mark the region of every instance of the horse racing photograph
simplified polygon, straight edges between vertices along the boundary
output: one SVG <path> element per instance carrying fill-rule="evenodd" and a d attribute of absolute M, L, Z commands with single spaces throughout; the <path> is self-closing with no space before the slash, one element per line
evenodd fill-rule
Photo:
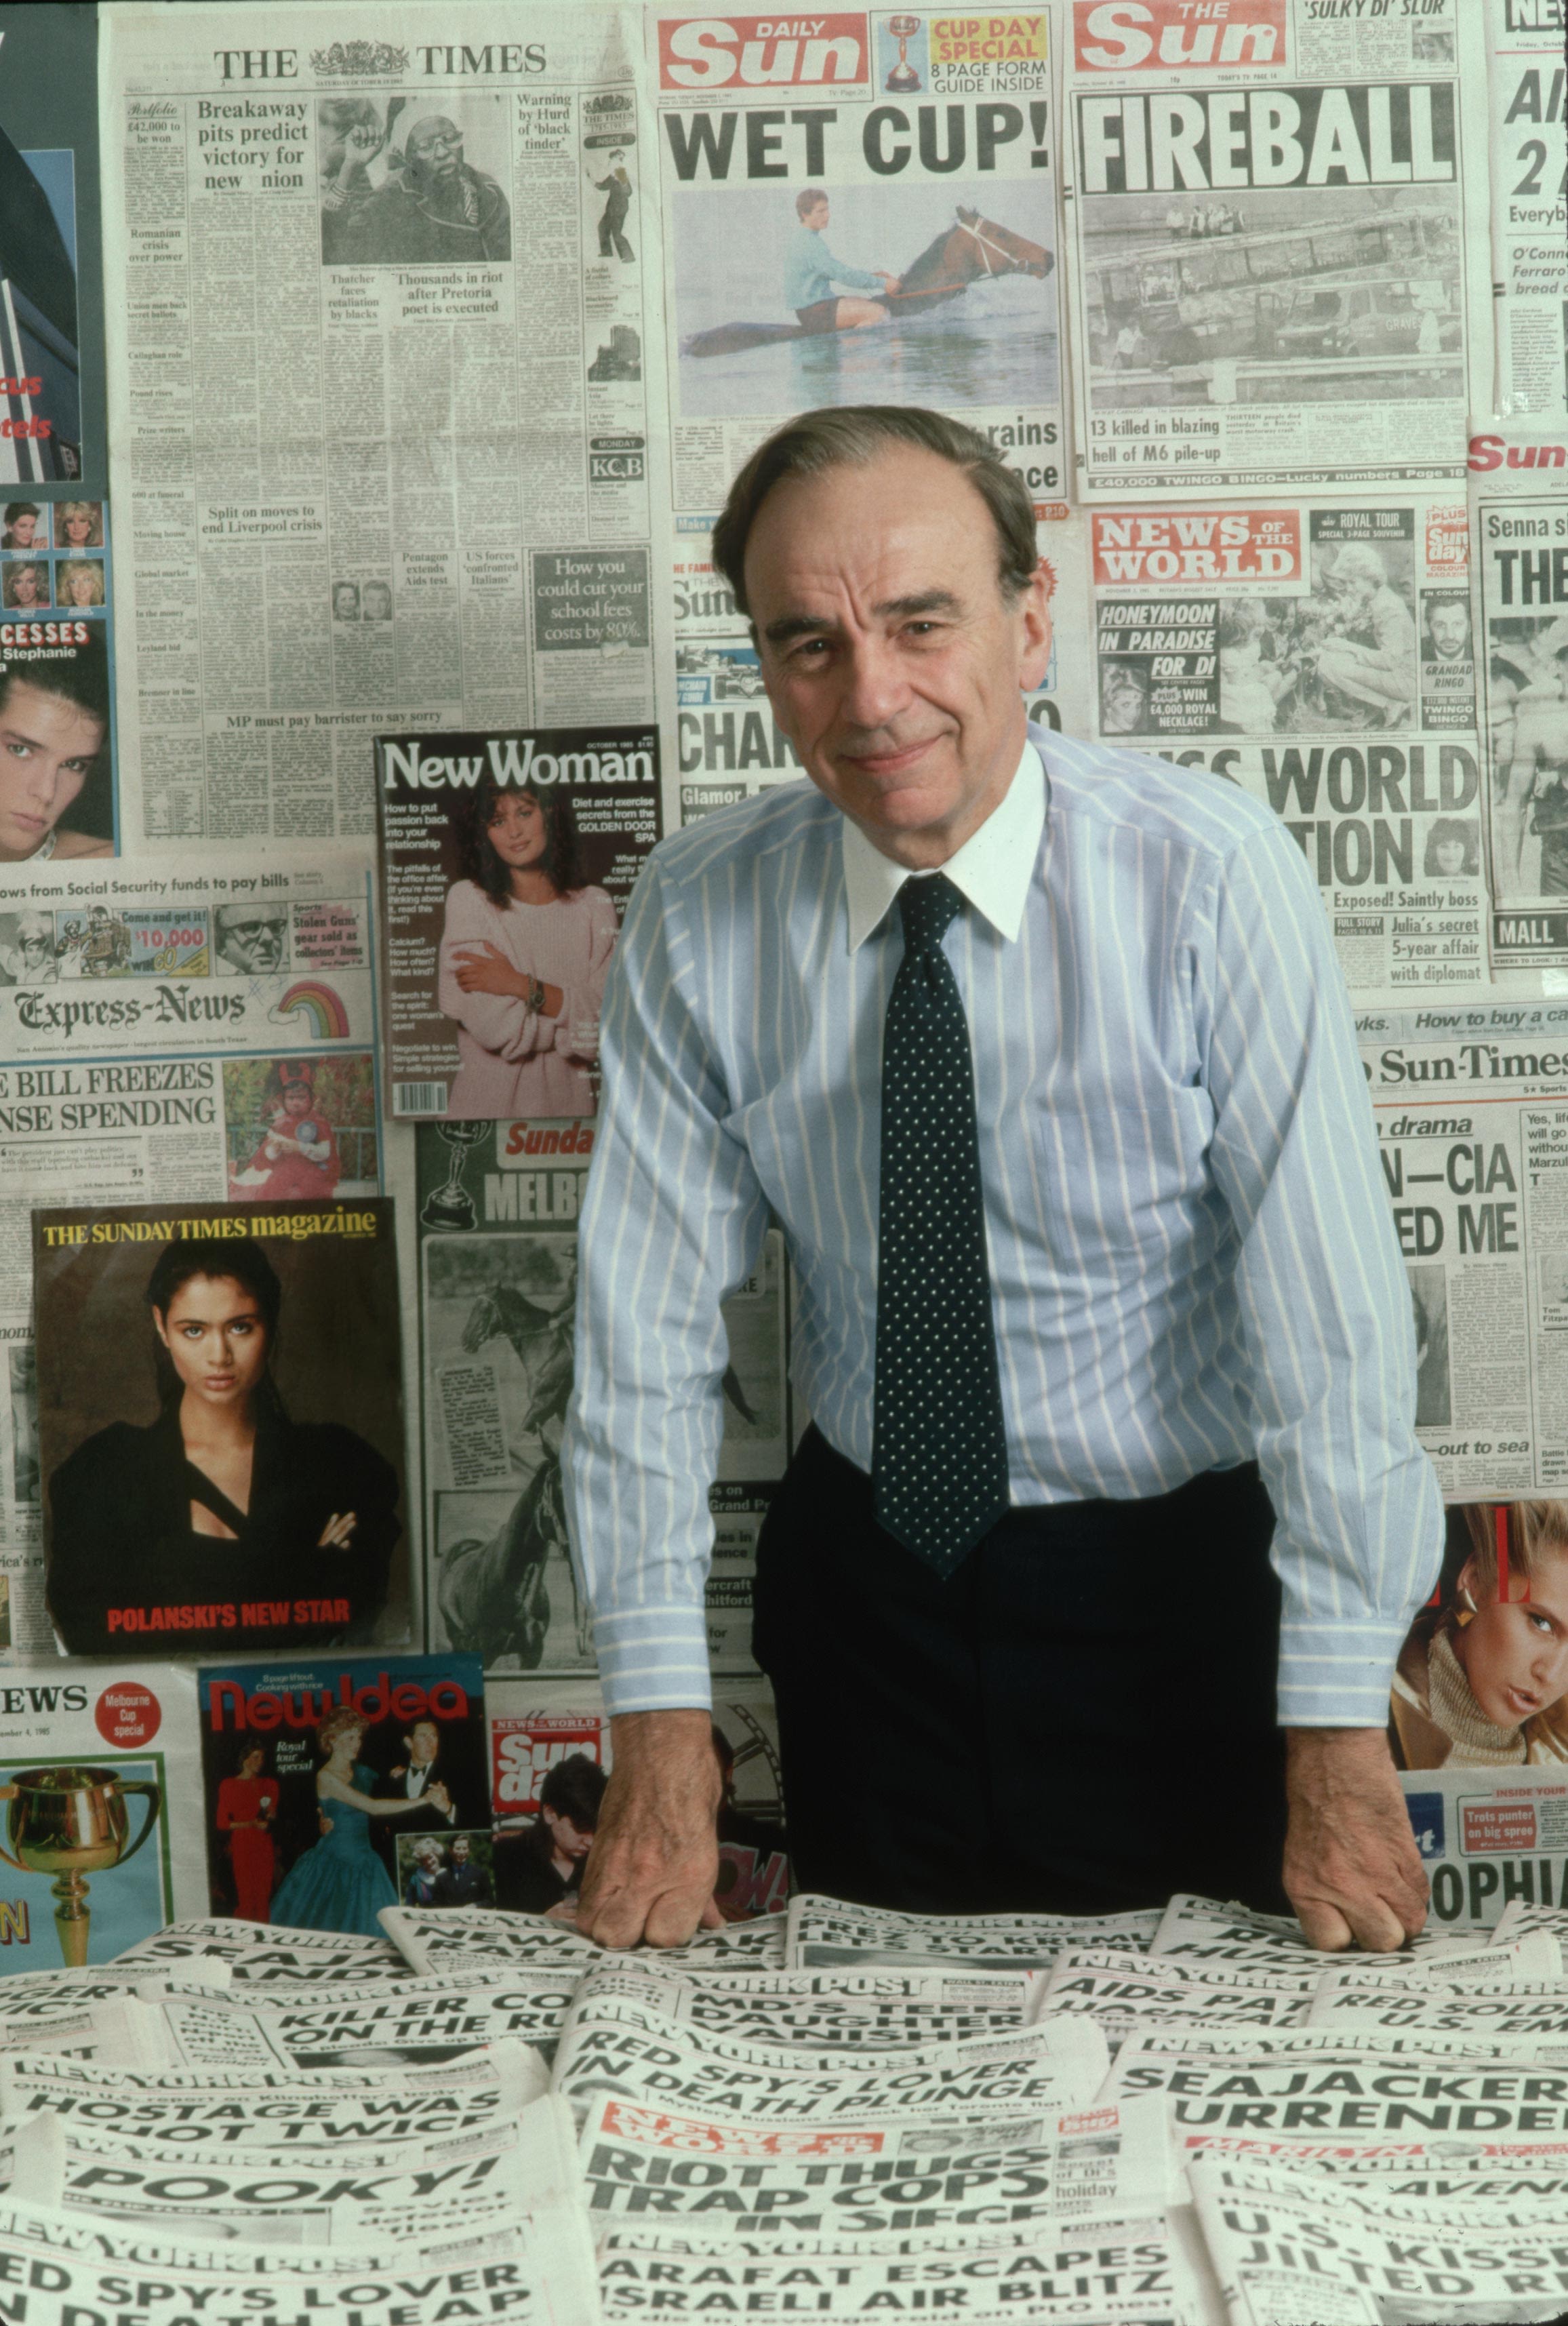
<path fill-rule="evenodd" d="M 901 177 L 875 184 L 761 185 L 679 188 L 673 196 L 671 228 L 680 418 L 762 416 L 868 401 L 919 404 L 952 411 L 1056 406 L 1060 386 L 1055 241 L 1049 187 L 1043 180 L 923 180 Z"/>

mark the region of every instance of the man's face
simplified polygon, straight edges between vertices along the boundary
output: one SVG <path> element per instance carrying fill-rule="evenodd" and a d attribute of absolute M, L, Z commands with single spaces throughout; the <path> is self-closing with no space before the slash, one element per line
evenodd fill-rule
<path fill-rule="evenodd" d="M 465 1837 L 458 1836 L 452 1842 L 450 1854 L 453 1865 L 460 1866 L 468 1862 L 470 1852 L 470 1846 Z"/>
<path fill-rule="evenodd" d="M 409 134 L 406 149 L 411 157 L 424 166 L 431 175 L 443 179 L 454 176 L 461 165 L 463 154 L 461 135 L 453 124 L 444 117 L 437 116 L 417 125 Z"/>
<path fill-rule="evenodd" d="M 14 569 L 12 578 L 12 603 L 21 607 L 32 607 L 40 603 L 40 580 L 38 568 L 32 564 L 23 564 Z"/>
<path fill-rule="evenodd" d="M 1468 610 L 1461 603 L 1441 601 L 1429 608 L 1428 628 L 1434 650 L 1443 659 L 1457 659 L 1466 653 L 1469 643 L 1470 626 Z"/>
<path fill-rule="evenodd" d="M 830 203 L 825 200 L 814 206 L 803 215 L 803 223 L 812 232 L 821 232 L 825 230 L 830 221 Z"/>
<path fill-rule="evenodd" d="M 1004 796 L 1025 742 L 1025 713 L 1020 690 L 1039 686 L 1048 665 L 1051 632 L 1044 581 L 1039 573 L 1014 604 L 1004 600 L 997 581 L 998 543 L 990 513 L 962 471 L 936 454 L 900 444 L 865 467 L 838 466 L 820 477 L 785 479 L 762 504 L 747 544 L 745 579 L 769 698 L 808 775 L 884 853 L 910 867 L 942 863 Z"/>
<path fill-rule="evenodd" d="M 366 619 L 384 620 L 390 619 L 392 611 L 391 590 L 385 584 L 372 582 L 366 584 L 363 595 L 363 613 Z"/>
<path fill-rule="evenodd" d="M 551 1835 L 554 1850 L 561 1856 L 574 1860 L 586 1858 L 592 1846 L 593 1829 L 581 1828 L 571 1819 L 546 1807 L 542 1809 L 541 1814 Z"/>
<path fill-rule="evenodd" d="M 104 739 L 103 721 L 74 703 L 21 679 L 10 683 L 0 703 L 0 861 L 15 861 L 32 855 L 82 788 Z"/>
<path fill-rule="evenodd" d="M 333 603 L 335 618 L 341 620 L 358 619 L 358 596 L 356 585 L 339 584 L 333 591 Z"/>
<path fill-rule="evenodd" d="M 236 907 L 219 932 L 218 948 L 223 957 L 243 972 L 253 974 L 270 973 L 281 966 L 284 945 L 284 919 L 272 909 Z"/>
<path fill-rule="evenodd" d="M 413 1764 L 418 1767 L 428 1767 L 436 1757 L 439 1745 L 439 1733 L 433 1724 L 425 1722 L 416 1724 L 411 1735 L 405 1739 Z"/>

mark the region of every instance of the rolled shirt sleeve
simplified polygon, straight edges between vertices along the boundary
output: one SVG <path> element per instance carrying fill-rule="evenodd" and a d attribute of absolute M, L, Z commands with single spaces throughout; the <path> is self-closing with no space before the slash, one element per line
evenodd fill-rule
<path fill-rule="evenodd" d="M 602 1103 L 580 1233 L 575 1381 L 561 1452 L 568 1522 L 580 1586 L 591 1608 L 602 1689 L 611 1713 L 708 1706 L 710 1700 L 704 1590 L 714 1536 L 707 1493 L 717 1469 L 722 1429 L 722 1376 L 728 1352 L 719 1303 L 756 1265 L 768 1211 L 746 1148 L 724 1128 L 727 1094 L 691 1007 L 691 939 L 666 871 L 654 858 L 639 879 L 608 976 L 601 1032 Z"/>
<path fill-rule="evenodd" d="M 1436 1475 L 1415 1436 L 1415 1349 L 1411 1295 L 1382 1178 L 1371 1109 L 1350 1008 L 1321 900 L 1297 846 L 1282 828 L 1251 833 L 1222 862 L 1194 907 L 1195 1005 L 1215 1118 L 1211 1163 L 1242 1242 L 1234 1281 L 1248 1351 L 1252 1433 L 1277 1521 L 1272 1555 L 1284 1592 L 1277 1698 L 1283 1726 L 1383 1726 L 1395 1661 L 1409 1624 L 1435 1581 L 1444 1534 Z"/>

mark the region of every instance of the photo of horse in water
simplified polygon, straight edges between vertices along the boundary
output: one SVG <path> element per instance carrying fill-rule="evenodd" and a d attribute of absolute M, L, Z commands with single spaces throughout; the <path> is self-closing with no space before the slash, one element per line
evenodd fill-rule
<path fill-rule="evenodd" d="M 1053 406 L 1059 399 L 1057 286 L 1051 209 L 1041 188 L 1026 183 L 958 184 L 682 189 L 673 200 L 673 333 L 682 417 L 769 415 L 813 405 L 895 400 L 948 408 Z"/>

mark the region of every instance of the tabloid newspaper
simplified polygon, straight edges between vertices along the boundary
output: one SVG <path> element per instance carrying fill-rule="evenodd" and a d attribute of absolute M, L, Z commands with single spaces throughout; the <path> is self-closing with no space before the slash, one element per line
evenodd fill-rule
<path fill-rule="evenodd" d="M 561 1436 L 572 1375 L 577 1272 L 576 1225 L 595 1138 L 592 1120 L 528 1117 L 420 1124 L 407 1210 L 416 1221 L 427 1593 L 431 1645 L 482 1653 L 490 1675 L 594 1676 L 591 1632 L 569 1553 L 561 1471 Z M 715 1540 L 705 1603 L 710 1664 L 719 1677 L 752 1678 L 751 1612 L 756 1538 L 793 1446 L 784 1239 L 770 1230 L 753 1273 L 723 1304 L 728 1357 L 721 1381 L 725 1431 L 710 1503 Z M 727 1790 L 721 1836 L 735 1872 L 726 1889 L 731 1910 L 769 1911 L 783 1901 L 776 1750 L 765 1727 L 726 1707 L 731 1690 L 719 1686 L 716 1744 Z M 558 1904 L 561 1889 L 524 1864 L 513 1903 Z M 561 1700 L 584 1728 L 598 1728 L 587 1692 Z M 586 1736 L 569 1749 L 602 1760 Z"/>
<path fill-rule="evenodd" d="M 775 1971 L 710 1972 L 699 1978 L 647 1973 L 635 1957 L 616 1966 L 589 1969 L 580 1986 L 572 2014 L 617 2018 L 646 2027 L 683 2024 L 701 2032 L 768 2043 L 794 2042 L 819 2049 L 882 2050 L 1007 2033 L 1034 2017 L 1034 1996 L 1027 1976 L 1004 1974 Z"/>
<path fill-rule="evenodd" d="M 471 1909 L 458 1912 L 398 1907 L 382 1914 L 382 1927 L 420 1974 L 435 1977 L 458 1975 L 466 1966 L 508 1965 L 520 1968 L 578 1966 L 576 1977 L 603 1963 L 620 1965 L 628 1958 L 601 1948 L 566 1922 L 514 1913 Z M 716 1931 L 699 1932 L 685 1948 L 639 1949 L 634 1960 L 650 1973 L 676 1977 L 690 1971 L 783 1968 L 783 1914 L 746 1919 Z"/>
<path fill-rule="evenodd" d="M 1152 1956 L 1174 1955 L 1196 1961 L 1256 1963 L 1266 1969 L 1278 1964 L 1290 1970 L 1306 1964 L 1321 1968 L 1321 1959 L 1309 1945 L 1299 1923 L 1293 1918 L 1269 1915 L 1233 1903 L 1178 1892 L 1162 1912 L 1147 1946 Z M 1454 1936 L 1428 1925 L 1408 1944 L 1413 1952 L 1452 1948 Z"/>
<path fill-rule="evenodd" d="M 1568 957 L 1568 428 L 1561 422 L 1545 434 L 1479 435 L 1471 445 L 1475 568 L 1483 637 L 1488 756 L 1488 817 L 1492 889 L 1491 956 L 1496 970 L 1560 966 Z"/>
<path fill-rule="evenodd" d="M 772 1961 L 775 1937 L 781 1946 L 789 1872 L 776 1726 L 765 1682 L 720 1683 L 711 1707 L 724 1790 L 718 1822 L 719 1865 L 714 1896 L 728 1924 L 764 1918 L 760 1941 Z M 613 1760 L 610 1722 L 595 1685 L 563 1680 L 540 1682 L 492 1675 L 486 1689 L 491 1746 L 492 1799 L 503 1868 L 502 1894 L 521 1906 L 524 1884 L 509 1868 L 515 1851 L 531 1857 L 537 1912 L 539 1882 L 541 1790 L 551 1769 L 579 1754 L 608 1772 Z M 749 1662 L 749 1568 L 761 1499 L 744 1484 L 724 1484 L 715 1489 L 715 1568 L 708 1585 L 710 1657 L 717 1663 L 730 1641 L 738 1656 Z M 746 1613 L 728 1621 L 738 1601 Z M 552 1882 L 560 1883 L 560 1868 L 552 1866 Z M 731 1311 L 744 1326 L 746 1311 Z"/>
<path fill-rule="evenodd" d="M 1123 499 L 1212 488 L 1232 496 L 1287 486 L 1350 489 L 1460 475 L 1470 383 L 1489 393 L 1490 265 L 1484 225 L 1485 55 L 1478 9 L 1451 0 L 1421 14 L 1250 1 L 1205 23 L 1165 0 L 1135 18 L 1077 5 L 1069 93 L 1081 482 L 1090 498 Z"/>
<path fill-rule="evenodd" d="M 350 1206 L 274 1195 L 270 1200 L 195 1207 L 190 1203 L 34 1209 L 32 1240 L 40 1464 L 44 1492 L 47 1599 L 59 1639 L 70 1654 L 137 1654 L 150 1641 L 183 1653 L 407 1642 L 413 1619 L 404 1494 L 400 1315 L 392 1202 L 366 1196 Z M 285 1084 L 274 1180 L 291 1165 L 301 1189 L 329 1169 L 332 1136 L 305 1071 Z M 251 1429 L 249 1493 L 242 1511 L 188 1449 L 237 1407 Z"/>
<path fill-rule="evenodd" d="M 194 1677 L 178 1666 L 79 1662 L 68 1670 L 0 1672 L 0 2012 L 8 1975 L 104 1964 L 204 1902 L 199 1838 L 185 1809 L 193 1796 L 199 1763 Z M 148 1962 L 134 1968 L 149 1972 L 182 1966 Z"/>
<path fill-rule="evenodd" d="M 122 868 L 81 861 L 17 866 L 0 874 L 0 1570 L 8 1586 L 0 1608 L 0 1651 L 14 1661 L 53 1657 L 55 1639 L 45 1604 L 31 1257 L 31 1207 L 69 1196 L 82 1206 L 144 1203 L 152 1192 L 200 1218 L 208 1206 L 301 1201 L 303 1164 L 277 1147 L 285 1080 L 310 1094 L 311 1118 L 325 1134 L 325 1158 L 312 1170 L 307 1198 L 349 1213 L 383 1186 L 375 1052 L 373 894 L 365 859 L 327 851 L 308 870 L 264 851 L 222 875 L 165 855 Z M 175 1644 L 147 1633 L 137 1649 Z"/>
<path fill-rule="evenodd" d="M 1424 493 L 1388 493 L 1375 503 L 1258 493 L 1251 504 L 1098 508 L 1086 512 L 1095 624 L 1096 733 L 1104 742 L 1155 749 L 1174 762 L 1220 775 L 1275 811 L 1301 849 L 1322 892 L 1348 984 L 1367 991 L 1469 987 L 1488 976 L 1487 897 L 1482 855 L 1482 766 L 1464 490 L 1456 483 Z"/>
<path fill-rule="evenodd" d="M 547 2095 L 507 2122 L 459 2138 L 385 2145 L 357 2140 L 350 2159 L 321 2148 L 243 2152 L 159 2148 L 141 2138 L 124 2141 L 72 2126 L 35 2118 L 25 2147 L 18 2149 L 12 2186 L 18 2198 L 153 2226 L 164 2234 L 205 2225 L 283 2245 L 340 2244 L 368 2247 L 407 2228 L 412 2208 L 429 2219 L 439 2205 L 442 2231 L 487 2229 L 520 2243 L 525 2252 L 561 2233 L 588 2244 L 587 2219 L 574 2203 L 577 2178 L 570 2114 Z"/>
<path fill-rule="evenodd" d="M 1564 302 L 1568 300 L 1568 157 L 1564 145 L 1563 68 L 1565 20 L 1563 0 L 1486 0 L 1491 172 L 1492 260 L 1497 293 L 1492 408 L 1501 415 L 1563 414 L 1568 408 L 1568 354 L 1563 328 Z"/>
<path fill-rule="evenodd" d="M 374 1661 L 344 1658 L 202 1667 L 199 1679 L 209 1895 L 214 1911 L 259 1924 L 380 1939 L 379 1912 L 405 1898 L 422 1905 L 487 1905 L 494 1898 L 494 1847 L 489 1810 L 482 1670 L 477 1658 L 450 1655 Z"/>
<path fill-rule="evenodd" d="M 512 2038 L 503 2038 L 448 2061 L 369 2064 L 347 2061 L 326 2069 L 301 2069 L 273 2058 L 261 2067 L 173 2066 L 144 2061 L 111 2063 L 19 2051 L 0 2064 L 0 2115 L 7 2121 L 41 2113 L 90 2116 L 100 2103 L 107 2112 L 102 2121 L 112 2130 L 121 2119 L 117 2112 L 146 2099 L 155 2110 L 166 2103 L 187 2109 L 187 2121 L 218 2120 L 223 2108 L 237 2126 L 264 2107 L 277 2105 L 283 2125 L 305 2122 L 305 2112 L 320 2105 L 343 2124 L 357 2114 L 368 2124 L 396 2124 L 398 2110 L 417 2111 L 429 2100 L 461 2112 L 491 2094 L 496 2117 L 511 2117 L 548 2088 L 531 2050 Z M 294 2136 L 280 2137 L 274 2145 L 292 2146 Z"/>
<path fill-rule="evenodd" d="M 858 2242 L 897 2236 L 906 2247 L 1026 2242 L 1044 2219 L 1118 2219 L 1157 2210 L 1165 2201 L 1167 2166 L 1164 2108 L 1157 2100 L 1058 2114 L 1009 2127 L 1006 2139 L 990 2145 L 929 2127 L 873 2119 L 865 2125 L 797 2131 L 700 2117 L 608 2096 L 592 2104 L 582 2129 L 580 2151 L 590 2207 L 608 2220 L 723 2239 L 742 2236 Z"/>
<path fill-rule="evenodd" d="M 812 22 L 648 9 L 648 81 L 656 92 L 675 509 L 714 512 L 744 457 L 788 415 L 811 407 L 895 400 L 936 407 L 979 428 L 1019 474 L 1038 507 L 1066 498 L 1053 11 L 1042 8 L 997 20 L 918 9 L 894 17 L 843 11 Z"/>
<path fill-rule="evenodd" d="M 1150 1944 L 1161 1922 L 1158 1910 L 1100 1917 L 1036 1915 L 934 1916 L 856 1905 L 809 1893 L 798 1893 L 788 1903 L 787 1961 L 801 1968 L 861 1968 L 875 1962 L 908 1965 L 923 1961 L 978 1970 L 1044 1970 L 1062 1950 L 1080 1946 L 1112 1946 L 1139 1953 Z"/>
<path fill-rule="evenodd" d="M 1429 2204 L 1378 2194 L 1370 2210 L 1343 2200 L 1329 2206 L 1324 2183 L 1283 2172 L 1211 2164 L 1194 2168 L 1199 2218 L 1234 2326 L 1395 2326 L 1393 2321 L 1417 2321 L 1428 2326 L 1504 2326 L 1560 2316 L 1568 2284 L 1568 2245 L 1549 2211 L 1510 2228 L 1473 2198 Z M 1340 2200 L 1344 2183 L 1335 2182 L 1331 2192 Z"/>
<path fill-rule="evenodd" d="M 386 1075 L 394 1118 L 546 1120 L 574 1128 L 597 1112 L 598 1025 L 604 989 L 630 890 L 662 829 L 657 729 L 592 727 L 481 733 L 379 735 L 375 745 L 385 964 Z"/>
<path fill-rule="evenodd" d="M 650 2247 L 645 2229 L 612 2230 L 599 2247 L 599 2281 L 606 2309 L 612 2314 L 652 2312 L 684 2320 L 710 2312 L 726 2296 L 735 2307 L 810 2301 L 813 2315 L 830 2318 L 875 2316 L 895 2307 L 928 2311 L 940 2304 L 948 2315 L 985 2321 L 1020 2317 L 1049 2326 L 1077 2318 L 1102 2326 L 1183 2326 L 1191 2314 L 1187 2270 L 1166 2217 L 1162 2210 L 1138 2219 L 1045 2226 L 1025 2246 L 904 2256 L 816 2252 L 759 2258 L 740 2248 L 732 2257 L 705 2250 L 682 2256 L 663 2242 Z"/>
<path fill-rule="evenodd" d="M 510 8 L 472 0 L 439 23 L 419 7 L 344 5 L 327 21 L 281 25 L 270 7 L 126 8 L 104 20 L 103 126 L 108 267 L 125 291 L 110 317 L 110 433 L 139 485 L 121 533 L 121 616 L 141 649 L 121 680 L 120 735 L 125 821 L 135 836 L 310 841 L 374 829 L 370 737 L 399 727 L 501 730 L 598 720 L 644 721 L 654 712 L 649 563 L 650 447 L 662 447 L 659 367 L 645 364 L 658 300 L 642 211 L 637 14 L 608 7 Z M 595 233 L 609 182 L 623 187 L 621 251 Z M 279 59 L 264 89 L 247 79 L 246 54 Z"/>
<path fill-rule="evenodd" d="M 1108 2054 L 1104 2034 L 1090 2020 L 1063 2018 L 1005 2037 L 876 2055 L 875 2064 L 858 2069 L 840 2052 L 700 2037 L 683 2027 L 661 2034 L 620 2023 L 584 2022 L 569 2030 L 557 2049 L 552 2087 L 580 2108 L 606 2090 L 633 2099 L 674 2103 L 692 2112 L 745 2116 L 757 2123 L 852 2120 L 883 2109 L 901 2117 L 956 2124 L 1010 2118 L 1086 2105 L 1104 2076 Z"/>

